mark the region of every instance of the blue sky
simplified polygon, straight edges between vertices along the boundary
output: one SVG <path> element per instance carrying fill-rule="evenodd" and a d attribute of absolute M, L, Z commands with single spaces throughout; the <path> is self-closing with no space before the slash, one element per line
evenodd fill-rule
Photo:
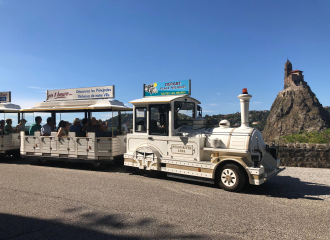
<path fill-rule="evenodd" d="M 325 106 L 330 106 L 328 94 L 330 87 L 329 75 L 330 59 L 330 1 L 228 1 L 222 0 L 190 1 L 124 1 L 82 1 L 0 0 L 0 65 L 1 91 L 12 91 L 12 102 L 25 107 L 30 107 L 46 98 L 45 90 L 110 85 L 116 85 L 116 98 L 126 104 L 130 101 L 142 97 L 142 85 L 156 82 L 192 79 L 192 96 L 200 100 L 205 114 L 226 114 L 240 111 L 238 96 L 243 88 L 247 87 L 252 96 L 250 110 L 264 110 L 270 108 L 278 92 L 283 89 L 284 65 L 288 56 L 294 68 L 304 71 L 305 79 L 320 101 Z"/>

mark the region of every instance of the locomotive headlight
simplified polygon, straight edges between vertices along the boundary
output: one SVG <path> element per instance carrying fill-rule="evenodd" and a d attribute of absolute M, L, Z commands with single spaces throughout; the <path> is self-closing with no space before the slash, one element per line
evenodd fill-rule
<path fill-rule="evenodd" d="M 257 154 L 251 154 L 251 160 L 254 162 L 259 162 L 260 161 L 260 157 L 259 153 L 255 153 Z"/>

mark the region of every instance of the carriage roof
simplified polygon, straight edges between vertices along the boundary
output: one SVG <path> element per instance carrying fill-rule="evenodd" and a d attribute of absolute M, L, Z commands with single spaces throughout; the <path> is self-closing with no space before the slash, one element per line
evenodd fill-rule
<path fill-rule="evenodd" d="M 95 110 L 104 111 L 108 110 L 113 111 L 132 111 L 133 109 L 124 105 L 124 103 L 114 99 L 90 99 L 86 100 L 77 100 L 55 101 L 48 101 L 36 103 L 34 107 L 30 108 L 23 109 L 20 111 L 27 112 L 41 112 L 58 111 L 62 111 L 67 112 L 74 111 Z"/>
<path fill-rule="evenodd" d="M 20 112 L 20 106 L 12 103 L 0 103 L 0 113 L 7 113 L 5 112 L 12 113 L 16 113 Z"/>

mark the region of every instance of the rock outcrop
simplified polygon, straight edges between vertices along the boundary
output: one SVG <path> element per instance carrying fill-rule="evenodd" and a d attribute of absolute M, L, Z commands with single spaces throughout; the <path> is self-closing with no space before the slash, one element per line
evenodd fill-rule
<path fill-rule="evenodd" d="M 263 138 L 268 142 L 279 139 L 282 136 L 294 133 L 299 133 L 302 129 L 308 132 L 323 130 L 330 127 L 330 115 L 319 102 L 317 98 L 305 81 L 301 71 L 298 70 L 292 71 L 292 65 L 288 60 L 285 67 L 284 91 L 279 92 L 274 102 L 273 102 L 267 122 L 263 132 Z"/>

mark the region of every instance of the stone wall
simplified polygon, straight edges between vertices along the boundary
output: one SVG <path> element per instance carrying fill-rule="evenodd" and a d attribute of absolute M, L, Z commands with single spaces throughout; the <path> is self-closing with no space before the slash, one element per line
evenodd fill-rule
<path fill-rule="evenodd" d="M 278 158 L 281 159 L 281 166 L 301 167 L 324 168 L 330 168 L 330 144 L 305 144 L 298 143 L 294 144 L 280 144 L 279 149 L 279 154 Z"/>

